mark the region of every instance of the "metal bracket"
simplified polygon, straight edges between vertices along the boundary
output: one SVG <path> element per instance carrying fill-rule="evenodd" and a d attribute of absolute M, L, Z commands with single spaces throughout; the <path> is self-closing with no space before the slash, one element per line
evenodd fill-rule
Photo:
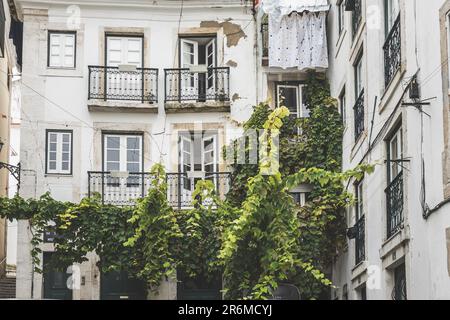
<path fill-rule="evenodd" d="M 6 168 L 12 175 L 17 181 L 18 183 L 17 187 L 19 191 L 20 187 L 21 177 L 20 178 L 21 170 L 21 166 L 20 162 L 17 166 L 11 165 L 7 163 L 0 162 L 0 169 Z"/>

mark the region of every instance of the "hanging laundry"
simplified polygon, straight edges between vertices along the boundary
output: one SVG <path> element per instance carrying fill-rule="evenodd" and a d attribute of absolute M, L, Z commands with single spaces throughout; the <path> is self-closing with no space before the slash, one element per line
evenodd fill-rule
<path fill-rule="evenodd" d="M 292 68 L 296 68 L 302 71 L 309 69 L 324 69 L 328 68 L 328 55 L 326 25 L 326 18 L 329 7 L 327 0 L 282 0 L 280 1 L 268 0 L 263 1 L 263 9 L 269 16 L 269 67 L 279 67 L 285 69 Z"/>

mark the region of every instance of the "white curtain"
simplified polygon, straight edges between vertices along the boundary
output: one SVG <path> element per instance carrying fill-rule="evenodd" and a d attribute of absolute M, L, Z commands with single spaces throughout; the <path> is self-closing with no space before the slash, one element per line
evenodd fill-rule
<path fill-rule="evenodd" d="M 294 12 L 289 15 L 282 15 L 280 20 L 278 16 L 269 15 L 269 67 L 280 67 L 284 69 L 291 68 L 298 68 L 299 70 L 314 69 L 324 69 L 328 68 L 328 54 L 326 28 L 326 18 L 327 12 L 323 11 L 317 12 L 304 12 L 300 14 Z"/>

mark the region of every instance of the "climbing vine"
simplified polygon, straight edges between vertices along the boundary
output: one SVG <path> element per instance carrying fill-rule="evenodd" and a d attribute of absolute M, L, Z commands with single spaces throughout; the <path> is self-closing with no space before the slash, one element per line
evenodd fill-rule
<path fill-rule="evenodd" d="M 323 291 L 331 285 L 325 272 L 335 252 L 345 241 L 345 209 L 352 204 L 353 198 L 343 186 L 351 179 L 360 179 L 363 175 L 372 171 L 372 166 L 364 165 L 347 172 L 341 173 L 342 124 L 335 100 L 331 98 L 326 82 L 312 74 L 306 84 L 306 102 L 311 117 L 304 119 L 290 118 L 288 109 L 283 107 L 272 110 L 266 102 L 256 106 L 253 115 L 244 126 L 244 131 L 263 130 L 256 146 L 246 139 L 237 141 L 223 151 L 226 157 L 237 157 L 237 145 L 244 146 L 244 161 L 232 163 L 233 179 L 226 199 L 220 198 L 212 181 L 199 181 L 193 193 L 193 207 L 188 210 L 175 210 L 168 204 L 166 175 L 162 165 L 156 165 L 151 169 L 152 183 L 145 197 L 137 200 L 135 206 L 121 207 L 102 204 L 99 197 L 87 198 L 76 204 L 56 201 L 46 194 L 39 199 L 0 198 L 0 216 L 10 219 L 27 220 L 30 226 L 33 264 L 36 272 L 42 272 L 40 257 L 44 232 L 55 233 L 55 252 L 52 262 L 55 267 L 64 268 L 74 263 L 82 263 L 88 260 L 89 254 L 95 252 L 99 258 L 97 265 L 102 272 L 125 271 L 131 276 L 145 281 L 149 290 L 156 291 L 164 279 L 186 278 L 201 279 L 208 283 L 216 277 L 223 278 L 224 297 L 232 299 L 268 299 L 280 283 L 289 282 L 298 286 L 304 299 L 320 298 Z M 303 207 L 296 204 L 290 192 L 295 188 L 305 184 L 311 187 L 309 200 Z M 257 162 L 247 161 L 256 150 Z M 279 139 L 279 145 L 275 144 L 273 138 Z"/>

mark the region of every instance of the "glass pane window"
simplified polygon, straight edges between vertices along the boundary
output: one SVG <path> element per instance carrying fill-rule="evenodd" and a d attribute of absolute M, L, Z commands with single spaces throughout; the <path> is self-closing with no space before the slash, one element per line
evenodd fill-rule
<path fill-rule="evenodd" d="M 355 65 L 355 82 L 356 98 L 358 98 L 362 92 L 364 88 L 363 81 L 363 63 L 362 54 L 361 57 L 360 57 Z"/>
<path fill-rule="evenodd" d="M 356 221 L 354 222 L 358 222 L 364 215 L 364 206 L 363 187 L 363 180 L 356 185 L 356 206 L 355 215 Z"/>
<path fill-rule="evenodd" d="M 76 44 L 76 33 L 74 32 L 50 31 L 48 38 L 48 67 L 67 68 L 75 68 Z"/>
<path fill-rule="evenodd" d="M 71 174 L 72 170 L 72 132 L 62 131 L 61 132 L 55 131 L 47 131 L 47 159 L 46 172 L 49 174 Z"/>
<path fill-rule="evenodd" d="M 403 142 L 402 129 L 399 129 L 393 136 L 390 140 L 388 144 L 388 150 L 389 156 L 388 160 L 389 168 L 389 178 L 391 183 L 402 171 L 402 164 L 401 160 L 403 159 L 403 147 L 402 149 Z"/>
<path fill-rule="evenodd" d="M 309 111 L 306 104 L 306 90 L 304 90 L 304 85 L 277 85 L 277 107 L 284 106 L 288 108 L 292 117 L 299 118 L 305 118 L 310 116 Z"/>
<path fill-rule="evenodd" d="M 138 173 L 142 171 L 143 164 L 142 157 L 142 135 L 119 135 L 109 134 L 104 136 L 105 142 L 105 157 L 104 162 L 106 171 L 116 171 Z"/>
<path fill-rule="evenodd" d="M 338 1 L 337 7 L 338 5 L 338 27 L 339 33 L 342 33 L 343 29 L 344 31 L 345 15 L 345 1 L 343 0 L 339 2 Z"/>
<path fill-rule="evenodd" d="M 385 9 L 386 29 L 386 34 L 387 36 L 393 27 L 397 19 L 400 12 L 400 9 L 399 0 L 385 0 Z"/>

